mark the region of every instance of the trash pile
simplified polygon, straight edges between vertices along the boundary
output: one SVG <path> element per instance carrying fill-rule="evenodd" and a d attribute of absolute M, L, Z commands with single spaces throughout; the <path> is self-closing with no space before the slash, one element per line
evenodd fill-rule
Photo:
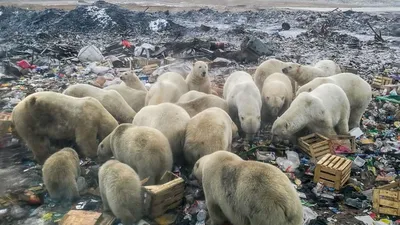
<path fill-rule="evenodd" d="M 303 148 L 285 143 L 272 143 L 269 129 L 262 130 L 254 143 L 250 144 L 236 139 L 232 147 L 242 158 L 272 163 L 284 171 L 293 182 L 303 202 L 305 224 L 400 224 L 399 202 L 385 204 L 397 205 L 398 215 L 393 214 L 394 209 L 376 213 L 376 206 L 384 208 L 379 201 L 380 189 L 400 195 L 398 182 L 400 169 L 400 116 L 399 112 L 400 94 L 400 63 L 399 34 L 400 22 L 394 14 L 389 13 L 378 15 L 350 11 L 314 12 L 309 11 L 269 10 L 238 12 L 219 12 L 209 9 L 174 13 L 164 12 L 134 12 L 99 0 L 93 5 L 79 7 L 70 11 L 52 9 L 33 11 L 9 7 L 0 7 L 0 122 L 0 175 L 0 224 L 51 224 L 60 221 L 70 209 L 101 212 L 101 199 L 98 192 L 97 172 L 100 166 L 89 160 L 81 160 L 83 176 L 79 185 L 84 196 L 72 206 L 52 202 L 43 187 L 41 176 L 41 167 L 32 160 L 32 153 L 10 133 L 8 117 L 14 106 L 29 94 L 46 90 L 61 92 L 70 84 L 85 83 L 103 87 L 120 82 L 119 73 L 133 69 L 147 88 L 164 72 L 172 71 L 187 76 L 195 59 L 209 62 L 213 89 L 220 94 L 226 77 L 234 70 L 247 70 L 251 75 L 262 60 L 274 58 L 306 64 L 311 64 L 323 58 L 334 59 L 344 70 L 358 74 L 372 85 L 378 75 L 390 79 L 390 83 L 375 86 L 373 99 L 362 120 L 363 128 L 350 131 L 352 137 L 329 141 L 330 152 L 345 157 L 351 165 L 338 180 L 347 180 L 338 189 L 319 182 L 324 176 L 316 173 L 324 165 L 319 165 L 320 161 L 305 153 Z M 203 192 L 198 184 L 189 179 L 189 171 L 185 168 L 175 168 L 173 172 L 185 180 L 186 186 L 183 203 L 177 208 L 155 219 L 157 224 L 205 224 L 207 213 Z M 391 189 L 385 189 L 389 183 Z"/>

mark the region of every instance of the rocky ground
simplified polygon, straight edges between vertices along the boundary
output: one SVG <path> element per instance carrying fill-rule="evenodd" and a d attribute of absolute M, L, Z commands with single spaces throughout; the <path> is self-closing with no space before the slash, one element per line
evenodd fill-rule
<path fill-rule="evenodd" d="M 118 57 L 135 57 L 134 51 L 119 48 L 119 43 L 125 39 L 140 49 L 145 43 L 153 45 L 156 49 L 151 49 L 151 58 L 158 62 L 168 55 L 176 60 L 178 66 L 186 62 L 189 66 L 193 58 L 207 58 L 212 61 L 218 56 L 229 58 L 229 62 L 212 64 L 210 73 L 215 87 L 220 87 L 229 73 L 235 70 L 250 70 L 267 58 L 276 58 L 286 61 L 296 61 L 303 64 L 312 64 L 322 59 L 333 59 L 345 69 L 356 73 L 369 82 L 377 75 L 393 76 L 394 83 L 398 83 L 400 64 L 400 15 L 394 12 L 372 13 L 357 12 L 349 10 L 337 10 L 322 12 L 299 10 L 271 9 L 223 11 L 206 8 L 195 10 L 132 11 L 126 7 L 100 2 L 91 5 L 84 5 L 76 8 L 69 6 L 64 9 L 29 10 L 13 7 L 0 7 L 0 59 L 3 63 L 0 67 L 0 106 L 2 112 L 10 112 L 15 105 L 28 94 L 38 91 L 49 90 L 60 92 L 72 83 L 88 83 L 105 76 L 111 83 L 115 74 L 112 70 L 98 71 L 100 67 L 81 63 L 75 59 L 80 49 L 89 44 L 95 45 L 106 55 L 114 55 Z M 398 104 L 375 99 L 365 114 L 363 131 L 364 135 L 357 139 L 357 153 L 347 155 L 351 160 L 359 156 L 368 162 L 364 166 L 353 166 L 351 184 L 335 195 L 329 190 L 325 190 L 328 197 L 317 196 L 312 190 L 315 186 L 308 171 L 313 168 L 307 157 L 300 153 L 301 165 L 294 173 L 287 173 L 298 186 L 298 191 L 304 194 L 303 198 L 304 204 L 320 215 L 319 224 L 328 224 L 321 219 L 326 218 L 330 224 L 362 224 L 354 216 L 369 215 L 372 208 L 368 205 L 353 208 L 344 204 L 347 198 L 364 200 L 371 196 L 367 191 L 386 182 L 395 178 L 399 172 L 399 150 L 398 133 L 399 125 Z M 31 153 L 10 136 L 6 135 L 0 139 L 0 197 L 0 224 L 50 224 L 60 218 L 70 207 L 53 204 L 46 195 L 38 194 L 41 198 L 38 204 L 13 197 L 28 189 L 38 192 L 41 182 L 40 167 L 33 162 Z M 267 128 L 260 135 L 255 145 L 250 146 L 237 139 L 234 144 L 235 150 L 245 158 L 254 158 L 261 153 L 279 156 L 286 149 L 296 149 L 291 146 L 268 146 L 269 137 Z M 273 53 L 269 56 L 262 56 L 253 62 L 249 57 L 235 57 L 225 53 L 240 50 L 242 41 L 249 36 L 259 38 Z M 172 214 L 177 215 L 174 224 L 196 224 L 197 206 L 192 202 L 193 198 L 201 200 L 201 191 L 189 185 L 185 204 Z M 81 161 L 88 187 L 96 187 L 95 175 L 98 166 L 89 161 Z M 99 210 L 100 206 L 99 198 L 87 193 L 80 202 L 88 202 L 86 209 Z M 14 64 L 21 60 L 27 60 L 38 67 L 24 70 Z M 374 89 L 374 96 L 395 95 L 391 89 Z M 210 48 L 210 43 L 223 42 L 225 47 L 223 52 Z M 146 74 L 141 63 L 137 63 L 133 66 L 142 77 Z M 284 21 L 290 25 L 290 30 L 281 30 Z M 254 146 L 264 146 L 268 151 L 255 150 Z M 370 26 L 384 39 L 376 38 Z M 372 145 L 363 144 L 362 140 L 370 140 Z M 184 178 L 187 170 L 181 168 L 181 174 Z M 193 219 L 184 218 L 189 214 L 193 215 Z M 382 218 L 396 219 L 382 214 Z M 154 21 L 159 21 L 161 25 L 155 26 Z M 395 5 L 399 1 L 390 1 Z M 158 51 L 164 47 L 166 51 Z"/>

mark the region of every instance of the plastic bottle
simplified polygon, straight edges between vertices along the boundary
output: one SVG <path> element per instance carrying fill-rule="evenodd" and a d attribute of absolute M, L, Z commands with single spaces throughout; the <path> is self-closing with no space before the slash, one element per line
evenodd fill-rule
<path fill-rule="evenodd" d="M 205 223 L 206 218 L 207 216 L 207 212 L 203 209 L 201 209 L 197 214 L 197 220 L 196 225 L 204 225 Z"/>

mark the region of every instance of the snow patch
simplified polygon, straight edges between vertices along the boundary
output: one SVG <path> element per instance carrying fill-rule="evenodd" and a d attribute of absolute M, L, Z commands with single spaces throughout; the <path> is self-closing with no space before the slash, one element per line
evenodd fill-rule
<path fill-rule="evenodd" d="M 111 24 L 111 25 L 115 25 L 116 24 L 106 12 L 104 8 L 101 9 L 95 6 L 90 6 L 86 8 L 88 13 L 94 21 L 98 21 L 99 23 L 103 25 L 103 28 Z"/>

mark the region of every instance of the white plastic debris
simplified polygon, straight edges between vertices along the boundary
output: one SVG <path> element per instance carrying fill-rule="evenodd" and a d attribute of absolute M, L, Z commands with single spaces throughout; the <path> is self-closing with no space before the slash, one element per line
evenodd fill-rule
<path fill-rule="evenodd" d="M 152 31 L 157 32 L 164 30 L 167 27 L 168 23 L 169 22 L 164 19 L 158 19 L 150 22 L 149 27 Z"/>
<path fill-rule="evenodd" d="M 82 62 L 99 62 L 105 59 L 101 52 L 97 47 L 93 45 L 88 45 L 90 46 L 86 46 L 81 49 L 78 54 L 78 59 Z"/>
<path fill-rule="evenodd" d="M 353 163 L 360 167 L 361 167 L 367 162 L 361 158 L 358 156 L 357 156 L 353 162 L 355 162 Z"/>
<path fill-rule="evenodd" d="M 308 225 L 310 222 L 312 220 L 316 218 L 317 218 L 318 214 L 310 208 L 306 206 L 303 206 L 303 225 Z"/>
<path fill-rule="evenodd" d="M 355 136 L 357 138 L 361 136 L 362 134 L 363 136 L 363 134 L 362 130 L 358 127 L 351 129 L 349 132 L 351 136 Z"/>
<path fill-rule="evenodd" d="M 365 225 L 374 225 L 374 220 L 368 215 L 364 216 L 356 216 L 355 219 L 356 219 L 363 222 Z"/>

